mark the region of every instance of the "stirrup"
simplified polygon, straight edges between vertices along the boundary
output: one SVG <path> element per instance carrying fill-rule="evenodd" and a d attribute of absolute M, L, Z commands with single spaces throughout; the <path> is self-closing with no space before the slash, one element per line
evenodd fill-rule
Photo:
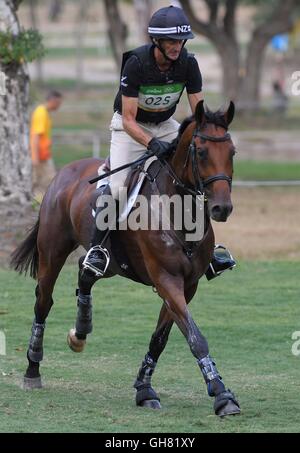
<path fill-rule="evenodd" d="M 96 277 L 103 277 L 108 267 L 110 260 L 110 256 L 108 250 L 100 245 L 96 245 L 89 250 L 82 264 L 83 271 L 84 270 L 88 270 L 95 274 Z M 88 261 L 88 260 L 90 256 L 93 252 L 101 253 L 102 257 L 105 261 L 105 265 L 103 270 L 97 267 Z"/>
<path fill-rule="evenodd" d="M 207 280 L 210 280 L 221 275 L 225 270 L 232 270 L 236 266 L 236 262 L 231 254 L 228 249 L 223 246 L 219 244 L 215 246 L 214 253 L 214 257 L 206 273 Z"/>

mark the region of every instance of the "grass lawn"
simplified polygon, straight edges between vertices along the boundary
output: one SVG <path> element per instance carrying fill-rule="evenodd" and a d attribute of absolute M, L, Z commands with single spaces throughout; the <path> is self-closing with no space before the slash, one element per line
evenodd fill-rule
<path fill-rule="evenodd" d="M 300 330 L 299 281 L 299 264 L 286 262 L 242 262 L 235 270 L 209 283 L 203 280 L 191 306 L 193 317 L 209 341 L 210 351 L 227 386 L 237 394 L 243 412 L 241 416 L 221 420 L 214 416 L 212 408 L 213 400 L 207 396 L 202 377 L 183 337 L 174 326 L 169 342 L 159 362 L 153 378 L 153 386 L 160 395 L 163 407 L 162 412 L 135 408 L 133 384 L 138 368 L 145 353 L 159 312 L 160 301 L 151 289 L 117 277 L 98 283 L 94 290 L 94 331 L 90 337 L 85 351 L 80 356 L 70 351 L 66 343 L 66 333 L 75 321 L 76 307 L 74 292 L 76 281 L 76 266 L 66 265 L 59 279 L 54 296 L 55 304 L 48 319 L 45 337 L 45 355 L 41 370 L 45 385 L 44 389 L 25 392 L 19 387 L 26 364 L 25 355 L 31 327 L 35 283 L 6 270 L 0 270 L 0 283 L 2 290 L 0 305 L 0 330 L 5 333 L 7 341 L 7 356 L 0 356 L 0 432 L 111 432 L 299 432 L 300 390 L 300 358 L 291 354 L 292 332 Z"/>
<path fill-rule="evenodd" d="M 300 162 L 291 161 L 287 162 L 283 161 L 275 161 L 241 160 L 236 159 L 234 167 L 235 168 L 234 175 L 234 179 L 239 180 L 300 180 Z"/>

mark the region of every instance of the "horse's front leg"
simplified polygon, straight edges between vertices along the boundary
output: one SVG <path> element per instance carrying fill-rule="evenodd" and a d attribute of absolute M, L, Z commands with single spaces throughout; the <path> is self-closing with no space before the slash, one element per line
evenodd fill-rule
<path fill-rule="evenodd" d="M 159 357 L 163 351 L 167 343 L 169 334 L 173 324 L 172 318 L 165 305 L 163 305 L 161 309 L 156 329 L 151 338 L 149 346 L 149 350 L 144 359 L 139 370 L 134 386 L 136 389 L 136 403 L 138 406 L 149 407 L 153 409 L 160 409 L 161 407 L 159 398 L 151 385 L 151 379 Z"/>
<path fill-rule="evenodd" d="M 239 405 L 234 395 L 231 391 L 226 389 L 217 369 L 215 363 L 210 356 L 207 341 L 195 323 L 188 309 L 184 293 L 184 284 L 182 278 L 177 278 L 171 275 L 165 274 L 160 276 L 159 281 L 156 285 L 157 290 L 166 302 L 170 315 L 184 335 L 190 347 L 192 353 L 196 359 L 206 383 L 209 396 L 215 397 L 214 408 L 216 415 L 223 416 L 236 414 L 240 413 Z"/>
<path fill-rule="evenodd" d="M 157 362 L 167 343 L 172 326 L 174 322 L 171 315 L 168 310 L 165 302 L 161 309 L 155 332 L 153 334 L 149 345 L 149 349 L 140 367 L 134 386 L 137 390 L 136 397 L 136 404 L 140 406 L 153 408 L 154 409 L 161 409 L 160 399 L 154 390 L 151 385 L 151 378 L 157 364 Z M 197 289 L 198 283 L 189 288 L 185 293 L 187 304 L 191 301 Z"/>

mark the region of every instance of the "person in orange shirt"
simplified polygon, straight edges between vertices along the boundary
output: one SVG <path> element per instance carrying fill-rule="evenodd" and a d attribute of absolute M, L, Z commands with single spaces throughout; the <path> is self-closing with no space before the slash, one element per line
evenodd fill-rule
<path fill-rule="evenodd" d="M 36 198 L 40 198 L 45 192 L 48 186 L 56 173 L 51 151 L 51 134 L 52 124 L 49 112 L 58 110 L 62 102 L 62 93 L 53 90 L 47 95 L 45 104 L 37 106 L 33 113 L 31 118 L 30 139 L 30 143 L 32 162 L 32 174 L 33 192 Z"/>

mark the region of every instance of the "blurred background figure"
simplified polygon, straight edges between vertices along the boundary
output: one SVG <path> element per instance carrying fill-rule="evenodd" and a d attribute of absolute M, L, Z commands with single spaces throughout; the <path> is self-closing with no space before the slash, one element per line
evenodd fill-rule
<path fill-rule="evenodd" d="M 32 163 L 32 184 L 34 197 L 40 202 L 48 186 L 56 173 L 51 150 L 51 137 L 52 123 L 50 113 L 51 112 L 58 110 L 62 102 L 62 95 L 59 91 L 52 90 L 47 95 L 45 104 L 38 105 L 32 113 L 30 132 L 30 140 Z"/>
<path fill-rule="evenodd" d="M 288 106 L 288 96 L 285 94 L 283 86 L 278 82 L 280 81 L 274 81 L 273 84 L 273 91 L 272 104 L 273 108 L 272 111 L 275 115 L 280 116 L 284 116 L 287 110 Z"/>

